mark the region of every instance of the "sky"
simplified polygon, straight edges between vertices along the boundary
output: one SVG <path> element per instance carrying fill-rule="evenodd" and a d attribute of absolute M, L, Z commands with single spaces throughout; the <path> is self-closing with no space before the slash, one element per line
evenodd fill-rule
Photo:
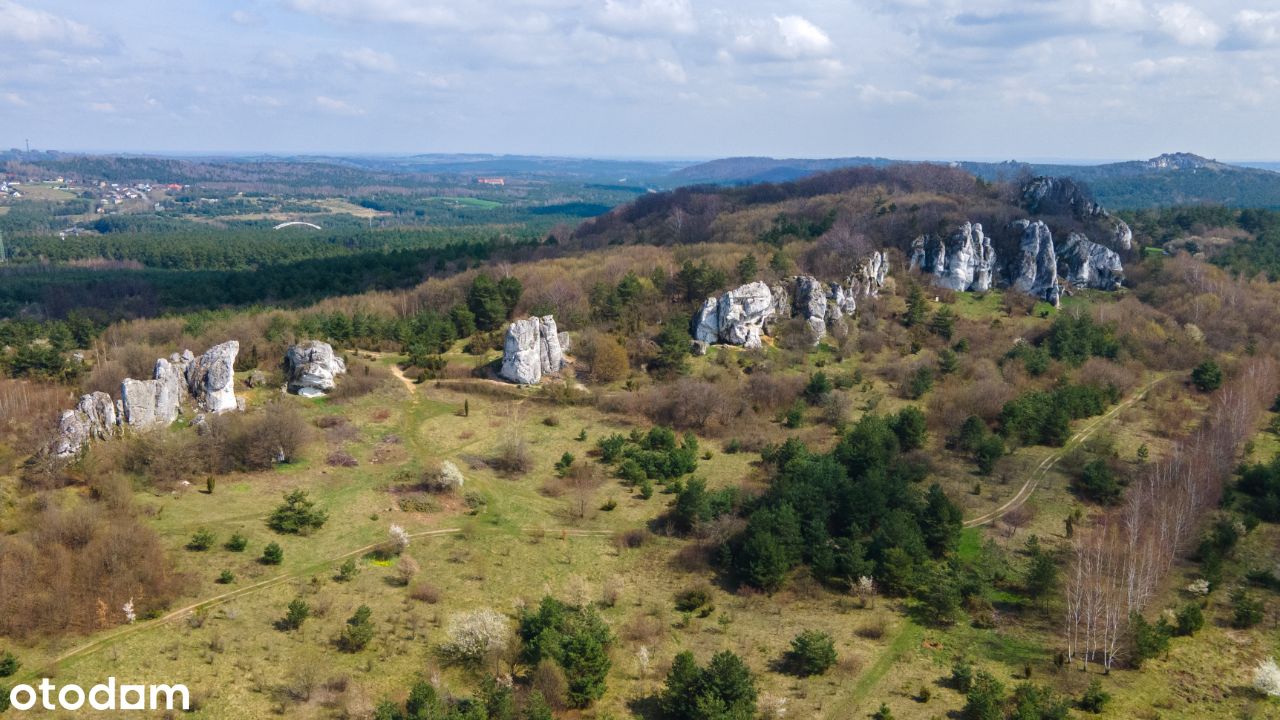
<path fill-rule="evenodd" d="M 880 156 L 919 159 L 1133 159 L 1182 150 L 1226 160 L 1280 160 L 1280 0 L 472 0 L 453 2 L 430 0 L 0 0 L 0 147 L 76 150 L 181 153 L 380 153 L 469 152 L 643 158 Z"/>

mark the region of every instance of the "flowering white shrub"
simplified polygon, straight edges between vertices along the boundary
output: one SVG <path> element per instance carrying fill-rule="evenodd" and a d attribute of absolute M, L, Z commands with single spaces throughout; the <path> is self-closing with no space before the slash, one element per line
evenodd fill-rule
<path fill-rule="evenodd" d="M 395 547 L 397 553 L 402 553 L 410 546 L 410 538 L 408 532 L 402 527 L 397 524 L 392 524 L 388 531 L 391 541 Z"/>
<path fill-rule="evenodd" d="M 458 660 L 468 662 L 477 662 L 492 654 L 500 652 L 506 648 L 510 637 L 510 631 L 507 618 L 490 608 L 481 608 L 472 611 L 456 614 L 451 617 L 446 628 L 447 641 L 443 647 L 446 653 Z"/>
<path fill-rule="evenodd" d="M 759 707 L 761 720 L 782 720 L 786 715 L 788 698 L 784 696 L 765 694 L 760 698 Z"/>
<path fill-rule="evenodd" d="M 1205 596 L 1209 594 L 1210 590 L 1210 584 L 1208 580 L 1201 578 L 1192 582 L 1186 587 L 1186 591 L 1194 595 Z"/>
<path fill-rule="evenodd" d="M 1255 671 L 1253 685 L 1257 691 L 1271 697 L 1280 697 L 1280 668 L 1274 658 L 1269 657 L 1260 662 Z"/>
<path fill-rule="evenodd" d="M 133 598 L 129 598 L 131 599 L 123 605 L 122 610 L 125 616 L 127 623 L 133 624 L 137 618 L 135 612 Z"/>

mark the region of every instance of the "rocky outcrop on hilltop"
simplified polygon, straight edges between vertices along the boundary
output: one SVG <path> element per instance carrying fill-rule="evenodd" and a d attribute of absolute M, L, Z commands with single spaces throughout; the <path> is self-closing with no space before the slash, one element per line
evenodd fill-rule
<path fill-rule="evenodd" d="M 242 408 L 232 384 L 238 342 L 230 341 L 210 349 L 198 359 L 189 351 L 156 360 L 151 379 L 141 380 L 127 378 L 121 383 L 120 398 L 114 401 L 106 392 L 96 392 L 82 396 L 75 409 L 66 411 L 60 417 L 58 434 L 51 450 L 59 457 L 69 457 L 78 453 L 88 442 L 116 436 L 125 427 L 139 430 L 170 425 L 180 416 L 184 402 L 191 401 L 198 411 L 218 413 Z"/>
<path fill-rule="evenodd" d="M 544 375 L 559 373 L 566 364 L 556 324 L 552 314 L 541 317 L 531 317 L 514 322 L 509 326 L 504 341 L 504 351 L 499 375 L 508 381 L 520 384 L 537 384 Z"/>
<path fill-rule="evenodd" d="M 1086 190 L 1070 178 L 1062 178 L 1042 176 L 1030 180 L 1021 187 L 1021 205 L 1029 211 L 1038 214 L 1068 214 L 1089 227 L 1096 237 L 1101 236 L 1111 249 L 1123 252 L 1132 250 L 1133 235 L 1131 229 L 1124 220 L 1113 216 L 1093 199 Z"/>
<path fill-rule="evenodd" d="M 831 324 L 855 312 L 860 298 L 878 295 L 886 280 L 888 265 L 885 253 L 877 252 L 870 255 L 843 284 L 823 282 L 812 276 L 794 276 L 772 286 L 759 281 L 747 284 L 706 300 L 694 320 L 693 329 L 695 347 L 701 352 L 708 345 L 719 343 L 753 349 L 762 346 L 762 338 L 775 321 L 795 317 L 805 321 L 815 344 L 824 336 Z"/>
<path fill-rule="evenodd" d="M 289 392 L 305 397 L 319 397 L 331 391 L 336 386 L 336 376 L 346 372 L 346 367 L 342 358 L 336 354 L 330 344 L 314 340 L 310 340 L 291 346 L 287 351 L 285 357 L 285 370 L 287 377 L 287 388 Z"/>
<path fill-rule="evenodd" d="M 1123 268 L 1119 255 L 1114 251 L 1090 240 L 1082 233 L 1071 233 L 1066 240 L 1057 250 L 1059 275 L 1072 286 L 1104 290 L 1115 290 L 1120 288 L 1123 282 Z"/>
<path fill-rule="evenodd" d="M 992 289 L 996 266 L 996 254 L 990 238 L 985 235 L 981 224 L 966 222 L 945 239 L 932 234 L 923 235 L 913 241 L 910 268 L 931 275 L 934 284 L 954 290 L 983 292 Z"/>

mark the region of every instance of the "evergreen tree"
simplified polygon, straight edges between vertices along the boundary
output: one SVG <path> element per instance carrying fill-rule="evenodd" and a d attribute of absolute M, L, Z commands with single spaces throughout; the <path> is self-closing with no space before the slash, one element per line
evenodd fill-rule
<path fill-rule="evenodd" d="M 905 327 L 914 327 L 923 323 L 926 315 L 926 300 L 922 289 L 918 283 L 912 282 L 909 287 L 908 294 L 906 301 L 907 306 L 902 321 Z"/>

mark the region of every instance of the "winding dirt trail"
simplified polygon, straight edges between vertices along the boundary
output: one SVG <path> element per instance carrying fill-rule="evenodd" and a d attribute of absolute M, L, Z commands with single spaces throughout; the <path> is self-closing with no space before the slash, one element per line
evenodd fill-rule
<path fill-rule="evenodd" d="M 964 528 L 977 527 L 994 522 L 1013 510 L 1023 505 L 1032 495 L 1040 483 L 1068 451 L 1087 439 L 1102 426 L 1126 409 L 1144 397 L 1150 389 L 1163 380 L 1166 376 L 1162 375 L 1152 380 L 1106 413 L 1093 419 L 1071 437 L 1063 447 L 1043 459 L 1036 467 L 1015 495 L 1000 507 L 964 522 Z"/>

